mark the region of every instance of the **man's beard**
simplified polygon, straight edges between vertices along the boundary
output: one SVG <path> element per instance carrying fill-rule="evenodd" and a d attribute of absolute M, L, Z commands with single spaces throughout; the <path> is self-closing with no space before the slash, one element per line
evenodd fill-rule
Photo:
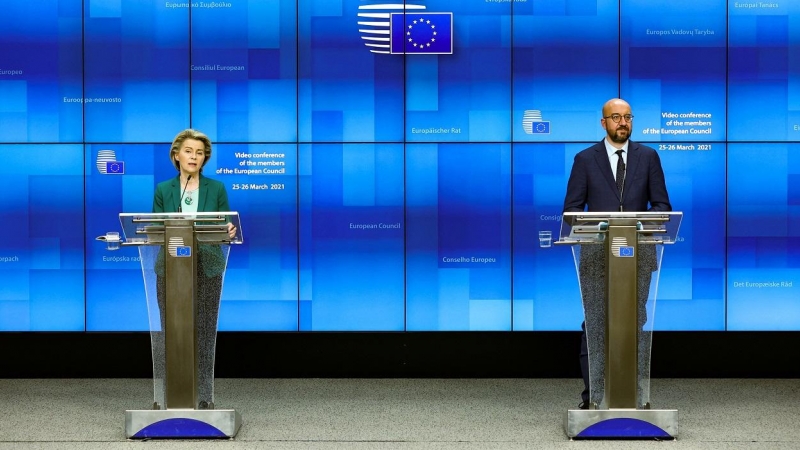
<path fill-rule="evenodd" d="M 608 135 L 612 142 L 623 144 L 627 141 L 631 131 L 627 128 L 618 128 L 612 133 L 609 132 Z M 620 136 L 620 131 L 624 131 L 626 132 L 624 137 Z"/>

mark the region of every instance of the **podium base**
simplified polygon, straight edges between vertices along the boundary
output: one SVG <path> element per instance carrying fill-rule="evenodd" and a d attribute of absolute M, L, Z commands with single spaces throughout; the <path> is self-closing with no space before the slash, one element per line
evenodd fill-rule
<path fill-rule="evenodd" d="M 673 439 L 677 436 L 677 410 L 648 410 L 626 409 L 607 409 L 605 410 L 569 410 L 566 415 L 564 425 L 567 436 L 576 439 Z"/>
<path fill-rule="evenodd" d="M 242 424 L 242 420 L 240 414 L 234 410 L 171 410 L 129 410 L 125 412 L 125 429 L 126 437 L 130 439 L 227 439 L 235 436 Z"/>

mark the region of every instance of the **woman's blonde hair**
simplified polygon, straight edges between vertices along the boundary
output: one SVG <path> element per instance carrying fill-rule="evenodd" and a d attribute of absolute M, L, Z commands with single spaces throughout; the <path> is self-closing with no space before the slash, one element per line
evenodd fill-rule
<path fill-rule="evenodd" d="M 180 150 L 182 145 L 186 139 L 194 139 L 200 141 L 204 144 L 204 150 L 205 158 L 199 172 L 202 172 L 202 168 L 210 159 L 212 152 L 212 144 L 208 136 L 201 132 L 193 129 L 187 129 L 182 131 L 174 138 L 170 151 L 170 160 L 178 171 L 180 170 L 179 162 L 175 158 Z"/>

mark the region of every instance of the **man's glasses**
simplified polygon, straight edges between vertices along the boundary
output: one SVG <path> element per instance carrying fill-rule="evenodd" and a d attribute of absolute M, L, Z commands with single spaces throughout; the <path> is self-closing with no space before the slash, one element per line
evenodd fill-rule
<path fill-rule="evenodd" d="M 614 121 L 612 122 L 619 123 L 622 118 L 623 118 L 627 121 L 625 122 L 630 122 L 632 121 L 634 116 L 631 114 L 619 115 L 621 114 L 612 114 L 612 115 L 604 117 L 605 120 L 609 118 Z"/>

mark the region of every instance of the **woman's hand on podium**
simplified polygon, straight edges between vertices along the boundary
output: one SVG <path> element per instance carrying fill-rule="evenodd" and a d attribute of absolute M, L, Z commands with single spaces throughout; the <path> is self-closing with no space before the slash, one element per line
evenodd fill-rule
<path fill-rule="evenodd" d="M 228 230 L 228 234 L 231 239 L 235 238 L 237 230 L 235 226 L 231 223 L 229 223 L 231 222 L 227 223 Z"/>

